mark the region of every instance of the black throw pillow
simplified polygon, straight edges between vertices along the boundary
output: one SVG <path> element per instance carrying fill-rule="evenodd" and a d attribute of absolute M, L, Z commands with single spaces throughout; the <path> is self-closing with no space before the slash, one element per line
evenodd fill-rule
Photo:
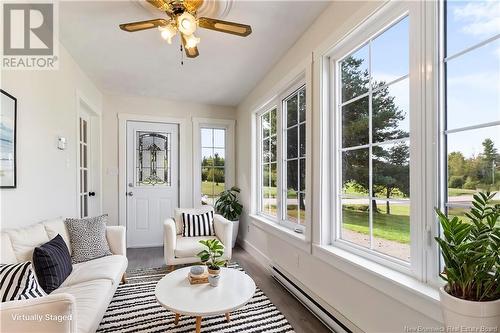
<path fill-rule="evenodd" d="M 71 257 L 67 245 L 59 233 L 58 235 L 48 242 L 34 249 L 33 256 L 33 263 L 38 281 L 40 285 L 48 295 L 49 294 L 59 287 L 70 274 L 72 271 Z"/>

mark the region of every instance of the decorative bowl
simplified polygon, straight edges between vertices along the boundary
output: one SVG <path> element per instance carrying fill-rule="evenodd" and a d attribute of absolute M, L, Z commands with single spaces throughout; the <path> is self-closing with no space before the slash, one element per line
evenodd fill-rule
<path fill-rule="evenodd" d="M 190 269 L 190 273 L 195 276 L 203 274 L 205 271 L 205 267 L 203 266 L 192 266 Z"/>

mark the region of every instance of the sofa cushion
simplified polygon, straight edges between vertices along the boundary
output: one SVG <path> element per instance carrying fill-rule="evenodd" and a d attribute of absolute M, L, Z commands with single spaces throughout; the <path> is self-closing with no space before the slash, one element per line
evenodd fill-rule
<path fill-rule="evenodd" d="M 5 231 L 9 234 L 14 252 L 19 263 L 20 262 L 31 261 L 34 248 L 51 240 L 48 237 L 44 227 L 42 223 L 38 223 L 27 227 L 16 229 L 10 229 Z"/>
<path fill-rule="evenodd" d="M 79 219 L 67 218 L 65 222 L 69 234 L 72 251 L 72 259 L 73 263 L 79 263 L 98 258 L 110 255 L 112 254 L 109 247 L 106 237 L 106 229 L 107 215 L 100 215 L 102 216 Z"/>
<path fill-rule="evenodd" d="M 214 207 L 207 205 L 206 205 L 199 208 L 176 208 L 175 211 L 175 215 L 174 219 L 176 224 L 176 230 L 178 235 L 181 235 L 183 231 L 183 224 L 182 213 L 193 214 L 201 214 L 209 212 L 214 211 Z"/>
<path fill-rule="evenodd" d="M 59 217 L 54 219 L 48 220 L 42 222 L 49 238 L 49 239 L 53 239 L 55 237 L 59 234 L 62 237 L 66 244 L 71 255 L 70 237 L 63 218 Z"/>
<path fill-rule="evenodd" d="M 183 230 L 182 235 L 185 237 L 211 236 L 215 236 L 214 224 L 213 226 L 214 212 L 210 211 L 205 213 L 199 214 L 194 214 L 182 213 L 183 225 Z"/>
<path fill-rule="evenodd" d="M 112 255 L 73 265 L 73 270 L 71 273 L 62 284 L 60 288 L 69 287 L 84 282 L 86 282 L 98 279 L 104 279 L 109 280 L 114 284 L 118 284 L 127 267 L 128 262 L 126 256 L 116 255 Z"/>
<path fill-rule="evenodd" d="M 9 264 L 16 263 L 18 262 L 12 246 L 12 244 L 9 235 L 5 232 L 1 232 L 0 235 L 0 263 L 3 264 Z"/>
<path fill-rule="evenodd" d="M 35 273 L 32 268 L 31 262 L 30 261 L 12 264 L 4 264 L 0 265 L 0 298 L 1 302 L 31 299 L 46 296 L 46 294 L 36 280 Z"/>
<path fill-rule="evenodd" d="M 38 280 L 45 292 L 49 294 L 60 286 L 65 279 L 69 276 L 72 270 L 71 256 L 70 255 L 66 244 L 61 235 L 57 234 L 52 240 L 34 249 L 33 256 L 33 263 Z"/>
<path fill-rule="evenodd" d="M 183 258 L 196 257 L 197 254 L 202 251 L 207 248 L 198 242 L 201 240 L 216 239 L 218 238 L 214 236 L 196 237 L 187 237 L 177 236 L 176 248 L 174 251 L 175 257 L 179 258 Z"/>
<path fill-rule="evenodd" d="M 107 308 L 116 288 L 113 287 L 112 281 L 104 279 L 90 281 L 81 283 L 67 287 L 60 287 L 51 294 L 69 293 L 75 297 L 76 311 L 77 333 L 91 333 L 95 332 L 99 325 Z"/>

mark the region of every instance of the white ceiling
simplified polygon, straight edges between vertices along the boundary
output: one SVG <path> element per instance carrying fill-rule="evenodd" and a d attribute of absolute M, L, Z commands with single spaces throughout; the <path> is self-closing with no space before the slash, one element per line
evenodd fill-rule
<path fill-rule="evenodd" d="M 158 10 L 156 16 L 142 6 L 132 1 L 77 1 L 60 2 L 60 40 L 91 79 L 104 91 L 113 93 L 139 95 L 220 105 L 237 105 L 254 87 L 312 23 L 327 5 L 329 1 L 240 1 L 236 0 L 225 20 L 244 23 L 252 25 L 253 33 L 248 37 L 244 38 L 202 29 L 197 30 L 201 41 L 199 46 L 200 56 L 194 59 L 185 59 L 184 66 L 180 65 L 181 55 L 177 38 L 171 46 L 162 40 L 157 30 L 150 30 L 133 33 L 122 32 L 117 26 L 122 23 L 167 16 Z"/>

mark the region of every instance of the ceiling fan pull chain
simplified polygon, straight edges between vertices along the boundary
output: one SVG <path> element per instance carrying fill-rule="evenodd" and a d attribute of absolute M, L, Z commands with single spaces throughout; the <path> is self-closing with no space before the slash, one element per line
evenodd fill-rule
<path fill-rule="evenodd" d="M 183 47 L 182 43 L 180 44 L 181 60 L 181 66 L 185 65 L 184 64 L 183 57 L 184 56 Z"/>

